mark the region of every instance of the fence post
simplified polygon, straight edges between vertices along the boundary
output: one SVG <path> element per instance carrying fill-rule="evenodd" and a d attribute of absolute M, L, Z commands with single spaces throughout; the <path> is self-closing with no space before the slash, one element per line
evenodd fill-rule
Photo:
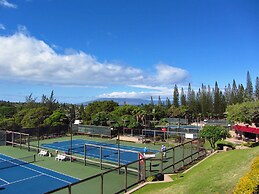
<path fill-rule="evenodd" d="M 12 132 L 12 147 L 14 147 L 14 132 Z"/>
<path fill-rule="evenodd" d="M 38 125 L 37 130 L 37 153 L 39 153 L 40 137 L 39 138 L 40 135 L 40 129 Z"/>
<path fill-rule="evenodd" d="M 101 194 L 103 194 L 103 172 L 101 175 L 101 189 L 100 187 L 101 191 Z"/>
<path fill-rule="evenodd" d="M 182 145 L 182 167 L 184 167 L 184 142 Z"/>
<path fill-rule="evenodd" d="M 27 138 L 28 146 L 28 151 L 30 151 L 30 135 L 28 135 L 28 140 Z"/>
<path fill-rule="evenodd" d="M 86 144 L 84 144 L 84 164 L 86 167 L 86 150 L 87 152 L 86 148 Z"/>
<path fill-rule="evenodd" d="M 191 145 L 190 144 L 191 154 L 191 162 L 193 162 L 193 152 L 192 148 L 193 150 L 192 145 L 193 139 L 190 143 Z"/>
<path fill-rule="evenodd" d="M 150 161 L 149 165 L 150 163 L 149 168 L 149 176 L 151 176 L 152 168 L 152 163 L 151 159 L 148 161 Z"/>
<path fill-rule="evenodd" d="M 118 170 L 118 174 L 120 174 L 120 168 L 121 164 L 120 163 L 120 147 L 118 147 L 118 168 L 119 166 Z"/>
<path fill-rule="evenodd" d="M 68 187 L 68 193 L 71 194 L 72 193 L 71 184 L 69 184 Z"/>
<path fill-rule="evenodd" d="M 102 171 L 102 145 L 100 148 L 100 168 Z"/>
<path fill-rule="evenodd" d="M 143 180 L 147 179 L 146 178 L 146 158 L 144 161 L 144 171 L 143 169 L 144 173 L 144 179 Z"/>
<path fill-rule="evenodd" d="M 127 164 L 125 167 L 125 179 L 124 182 L 125 180 L 124 186 L 125 184 L 124 188 L 125 186 L 125 192 L 127 192 Z"/>
<path fill-rule="evenodd" d="M 163 152 L 161 152 L 161 161 L 160 172 L 162 175 L 163 171 L 163 161 L 164 159 Z"/>
<path fill-rule="evenodd" d="M 20 150 L 22 147 L 22 134 L 20 132 Z"/>
<path fill-rule="evenodd" d="M 6 143 L 7 139 L 7 132 L 5 132 L 5 146 L 7 146 L 7 141 Z"/>
<path fill-rule="evenodd" d="M 173 173 L 175 170 L 175 147 L 173 147 Z"/>

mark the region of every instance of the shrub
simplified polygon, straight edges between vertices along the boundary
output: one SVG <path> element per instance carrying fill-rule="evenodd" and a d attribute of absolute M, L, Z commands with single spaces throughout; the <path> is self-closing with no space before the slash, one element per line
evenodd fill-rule
<path fill-rule="evenodd" d="M 254 147 L 259 146 L 259 142 L 247 142 L 241 145 L 243 145 L 249 147 Z"/>
<path fill-rule="evenodd" d="M 151 182 L 155 180 L 155 176 L 150 176 L 148 177 L 147 177 L 146 181 L 149 182 Z"/>
<path fill-rule="evenodd" d="M 241 178 L 235 188 L 233 193 L 236 194 L 241 194 L 239 193 L 246 194 L 255 194 L 259 193 L 259 157 L 257 157 L 253 162 L 251 166 L 250 171 Z"/>
<path fill-rule="evenodd" d="M 218 150 L 219 149 L 221 149 L 222 150 L 224 146 L 231 147 L 229 148 L 235 149 L 235 145 L 233 143 L 225 141 L 221 141 L 217 143 Z"/>

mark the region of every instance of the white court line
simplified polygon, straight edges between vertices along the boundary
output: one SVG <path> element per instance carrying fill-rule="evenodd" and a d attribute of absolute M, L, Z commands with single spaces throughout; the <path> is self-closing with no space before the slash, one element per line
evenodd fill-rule
<path fill-rule="evenodd" d="M 0 187 L 2 187 L 8 185 L 14 184 L 20 182 L 31 179 L 41 176 L 43 176 L 43 174 L 40 174 L 26 178 L 22 179 L 12 182 L 11 182 L 7 184 L 0 185 Z"/>
<path fill-rule="evenodd" d="M 65 180 L 59 178 L 48 174 L 42 172 L 34 169 L 32 168 L 30 168 L 26 166 L 17 164 L 17 163 L 6 160 L 2 158 L 1 158 L 2 160 L 18 165 L 20 167 L 33 171 L 46 176 L 50 177 L 54 179 L 56 179 L 63 182 L 70 184 L 72 183 L 70 182 L 69 182 Z M 13 158 L 12 157 L 4 155 L 5 154 L 1 154 L 3 155 L 7 157 Z M 15 159 L 18 160 L 20 159 Z"/>
<path fill-rule="evenodd" d="M 8 184 L 9 184 L 9 182 L 1 178 L 0 179 L 0 180 Z M 0 186 L 1 186 L 1 185 L 0 184 Z"/>

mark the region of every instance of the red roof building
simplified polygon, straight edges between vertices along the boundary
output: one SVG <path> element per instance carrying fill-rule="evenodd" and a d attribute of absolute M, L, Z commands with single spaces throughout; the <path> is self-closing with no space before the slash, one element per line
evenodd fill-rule
<path fill-rule="evenodd" d="M 246 125 L 239 125 L 237 124 L 232 127 L 234 131 L 235 129 L 236 133 L 237 134 L 238 134 L 242 136 L 244 135 L 245 137 L 248 136 L 250 138 L 255 139 L 255 141 L 259 141 L 259 127 Z"/>
<path fill-rule="evenodd" d="M 259 128 L 258 127 L 254 127 L 247 125 L 234 125 L 233 128 L 234 130 L 246 132 L 255 134 L 259 134 Z"/>

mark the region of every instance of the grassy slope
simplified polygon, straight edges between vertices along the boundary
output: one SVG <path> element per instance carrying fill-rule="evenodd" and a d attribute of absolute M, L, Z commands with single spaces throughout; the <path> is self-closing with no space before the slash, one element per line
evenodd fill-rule
<path fill-rule="evenodd" d="M 253 159 L 259 155 L 259 147 L 243 150 L 235 150 L 227 152 L 222 152 L 215 155 L 209 158 L 193 169 L 187 173 L 182 176 L 177 176 L 173 177 L 174 181 L 170 183 L 150 184 L 146 186 L 142 189 L 133 193 L 140 194 L 138 193 L 145 194 L 150 193 L 171 194 L 175 193 L 179 194 L 200 193 L 232 193 L 232 191 L 238 181 L 249 169 Z"/>

